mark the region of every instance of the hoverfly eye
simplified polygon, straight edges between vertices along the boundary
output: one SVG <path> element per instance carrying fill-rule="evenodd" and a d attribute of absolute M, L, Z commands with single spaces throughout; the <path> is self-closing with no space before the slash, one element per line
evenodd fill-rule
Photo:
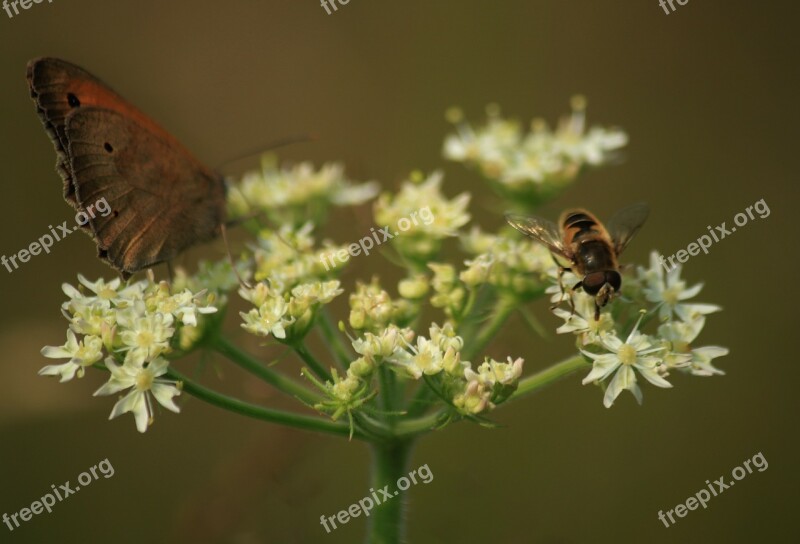
<path fill-rule="evenodd" d="M 585 293 L 593 296 L 597 294 L 601 288 L 606 283 L 605 272 L 595 272 L 585 276 L 582 283 L 583 288 Z"/>
<path fill-rule="evenodd" d="M 616 271 L 607 271 L 606 274 L 606 282 L 609 283 L 615 292 L 619 291 L 621 287 L 621 275 Z"/>

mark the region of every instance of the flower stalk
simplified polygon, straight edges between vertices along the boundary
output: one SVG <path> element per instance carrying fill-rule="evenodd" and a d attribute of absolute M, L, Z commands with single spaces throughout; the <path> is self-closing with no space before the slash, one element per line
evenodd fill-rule
<path fill-rule="evenodd" d="M 407 474 L 413 443 L 410 439 L 401 439 L 382 444 L 371 444 L 370 449 L 372 460 L 370 480 L 370 488 L 377 490 L 384 489 L 397 490 L 397 480 Z M 389 499 L 384 498 L 384 502 L 372 509 L 365 544 L 399 544 L 406 541 L 406 525 L 404 521 L 406 517 L 407 501 L 405 494 L 395 491 L 395 496 Z"/>

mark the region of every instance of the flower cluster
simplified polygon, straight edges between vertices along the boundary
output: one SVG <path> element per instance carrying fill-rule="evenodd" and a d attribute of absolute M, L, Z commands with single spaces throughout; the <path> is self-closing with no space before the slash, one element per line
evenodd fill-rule
<path fill-rule="evenodd" d="M 513 361 L 509 356 L 507 364 L 488 358 L 474 371 L 470 362 L 461 360 L 461 354 L 464 347 L 464 339 L 457 335 L 451 323 L 447 322 L 442 328 L 434 322 L 430 328 L 428 337 L 418 336 L 413 344 L 410 339 L 411 333 L 393 335 L 398 341 L 388 347 L 383 343 L 381 354 L 391 353 L 383 359 L 394 370 L 407 378 L 418 380 L 425 377 L 426 385 L 436 391 L 440 398 L 447 399 L 460 415 L 473 416 L 490 410 L 507 399 L 516 388 L 522 372 L 523 359 L 519 358 Z M 372 344 L 361 342 L 362 355 L 372 355 L 369 349 L 365 350 L 363 346 Z"/>
<path fill-rule="evenodd" d="M 138 431 L 144 432 L 154 419 L 152 397 L 164 407 L 175 412 L 180 411 L 173 398 L 180 394 L 179 384 L 164 378 L 169 366 L 166 357 L 172 353 L 191 349 L 180 333 L 185 330 L 195 331 L 191 337 L 197 340 L 203 336 L 204 316 L 217 312 L 214 294 L 169 285 L 165 282 L 156 283 L 150 278 L 136 282 L 123 284 L 120 279 L 90 281 L 79 275 L 78 287 L 66 283 L 61 287 L 69 299 L 61 307 L 69 322 L 66 343 L 62 346 L 48 346 L 42 349 L 44 357 L 69 360 L 64 363 L 46 366 L 39 371 L 40 375 L 59 376 L 61 382 L 83 377 L 86 368 L 103 362 L 110 373 L 109 381 L 95 392 L 96 396 L 109 395 L 129 390 L 116 404 L 111 413 L 111 418 L 131 411 L 134 415 Z M 195 281 L 186 279 L 187 284 Z"/>
<path fill-rule="evenodd" d="M 301 340 L 312 326 L 320 307 L 328 303 L 343 292 L 337 279 L 323 282 L 317 281 L 299 284 L 290 289 L 284 289 L 282 284 L 261 282 L 252 287 L 242 287 L 239 291 L 240 295 L 256 307 L 246 312 L 240 312 L 243 322 L 242 327 L 250 333 L 260 336 L 272 336 L 280 341 L 289 343 Z"/>
<path fill-rule="evenodd" d="M 475 129 L 466 122 L 462 112 L 456 108 L 448 110 L 448 120 L 455 124 L 456 132 L 447 137 L 444 144 L 444 154 L 446 158 L 478 167 L 484 176 L 492 182 L 501 195 L 535 204 L 553 196 L 574 180 L 584 165 L 598 166 L 612 161 L 615 151 L 627 145 L 627 135 L 620 129 L 593 127 L 587 131 L 585 116 L 586 100 L 582 97 L 573 97 L 571 115 L 562 119 L 555 130 L 551 129 L 543 119 L 532 120 L 530 131 L 523 134 L 519 122 L 501 117 L 499 107 L 492 105 L 487 108 L 488 121 L 485 126 Z"/>
<path fill-rule="evenodd" d="M 391 323 L 403 327 L 416 316 L 419 309 L 418 304 L 404 298 L 394 299 L 380 286 L 378 278 L 374 277 L 369 284 L 357 282 L 355 290 L 349 297 L 350 312 L 349 317 L 349 324 L 354 329 L 374 332 L 384 329 Z"/>
<path fill-rule="evenodd" d="M 457 395 L 452 403 L 465 414 L 477 415 L 486 410 L 494 409 L 496 405 L 506 400 L 516 389 L 522 373 L 523 359 L 519 358 L 512 360 L 510 356 L 507 362 L 499 362 L 489 358 L 478 367 L 478 372 L 474 372 L 471 368 L 465 369 L 466 384 L 463 393 Z"/>
<path fill-rule="evenodd" d="M 488 411 L 508 399 L 516 388 L 522 372 L 523 360 L 508 358 L 508 362 L 499 362 L 489 358 L 474 371 L 470 362 L 460 360 L 464 341 L 449 322 L 443 326 L 433 323 L 429 329 L 429 337 L 415 335 L 413 330 L 392 324 L 376 333 L 364 332 L 362 336 L 351 339 L 352 347 L 359 357 L 350 363 L 343 378 L 334 369 L 332 381 L 322 383 L 309 376 L 325 395 L 327 399 L 314 407 L 335 419 L 359 407 L 376 394 L 373 378 L 379 368 L 384 367 L 396 373 L 401 380 L 425 380 L 424 387 L 430 387 L 441 398 L 446 400 L 456 414 L 471 417 Z"/>
<path fill-rule="evenodd" d="M 406 231 L 398 231 L 392 244 L 400 254 L 415 263 L 423 263 L 437 254 L 445 238 L 456 236 L 459 229 L 471 219 L 466 210 L 471 196 L 467 193 L 462 193 L 452 199 L 447 199 L 440 190 L 444 174 L 438 171 L 425 178 L 421 173 L 415 172 L 408 181 L 403 182 L 399 191 L 395 194 L 388 192 L 383 192 L 374 204 L 374 217 L 376 224 L 394 226 L 407 219 L 412 212 L 425 209 L 431 220 L 415 223 L 414 228 Z"/>
<path fill-rule="evenodd" d="M 461 236 L 463 249 L 474 258 L 465 261 L 466 269 L 459 274 L 460 279 L 467 285 L 474 288 L 483 284 L 487 284 L 518 297 L 522 300 L 529 300 L 540 295 L 550 283 L 549 278 L 555 274 L 558 268 L 551 255 L 545 247 L 533 240 L 508 231 L 496 235 L 483 232 L 479 227 L 474 227 L 469 233 Z"/>
<path fill-rule="evenodd" d="M 254 276 L 256 281 L 267 281 L 281 286 L 284 291 L 304 282 L 327 279 L 343 265 L 337 261 L 332 268 L 326 269 L 323 257 L 346 247 L 327 244 L 318 249 L 314 249 L 314 240 L 311 234 L 314 225 L 309 222 L 296 229 L 289 225 L 284 225 L 277 230 L 263 229 L 258 233 L 256 244 L 251 248 L 255 267 Z"/>
<path fill-rule="evenodd" d="M 579 351 L 592 361 L 592 370 L 583 380 L 583 384 L 598 383 L 605 388 L 604 405 L 609 408 L 623 390 L 629 390 L 640 403 L 643 398 L 636 377 L 637 373 L 656 386 L 664 388 L 673 387 L 666 379 L 672 369 L 702 376 L 724 373 L 711 364 L 712 359 L 728 354 L 728 349 L 716 346 L 696 347 L 692 345 L 704 326 L 706 315 L 722 309 L 716 305 L 682 302 L 700 293 L 701 284 L 688 288 L 680 278 L 681 268 L 677 267 L 665 275 L 656 252 L 652 252 L 649 268 L 638 267 L 636 276 L 623 279 L 624 300 L 612 303 L 602 311 L 598 320 L 594 319 L 594 299 L 578 290 L 571 294 L 574 311 L 557 308 L 553 312 L 564 320 L 564 324 L 556 330 L 560 333 L 571 333 L 577 336 Z M 569 292 L 578 279 L 568 272 L 562 279 L 563 292 Z M 658 323 L 651 335 L 642 332 L 643 325 L 655 317 Z M 551 288 L 554 303 L 562 301 L 562 288 L 556 285 Z M 629 310 L 642 308 L 638 318 Z"/>
<path fill-rule="evenodd" d="M 311 163 L 303 162 L 292 167 L 279 168 L 275 157 L 271 155 L 264 155 L 261 170 L 248 173 L 230 192 L 228 198 L 228 207 L 231 217 L 244 217 L 259 212 L 265 212 L 274 223 L 280 225 L 291 225 L 297 227 L 309 221 L 318 224 L 322 223 L 330 205 L 345 206 L 362 204 L 376 196 L 378 192 L 378 185 L 374 182 L 357 184 L 344 177 L 344 167 L 340 164 L 326 164 L 316 171 Z"/>

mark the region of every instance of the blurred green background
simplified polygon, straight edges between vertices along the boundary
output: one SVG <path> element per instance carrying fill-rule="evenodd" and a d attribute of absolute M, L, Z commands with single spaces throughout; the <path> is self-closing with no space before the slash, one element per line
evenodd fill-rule
<path fill-rule="evenodd" d="M 627 393 L 608 411 L 597 388 L 581 386 L 579 374 L 493 414 L 503 426 L 493 431 L 462 423 L 430 436 L 418 445 L 410 466 L 429 465 L 435 480 L 410 488 L 410 543 L 790 542 L 798 539 L 797 359 L 790 336 L 797 320 L 796 175 L 798 108 L 796 3 L 693 1 L 666 16 L 655 0 L 489 2 L 353 1 L 328 16 L 317 1 L 56 1 L 36 5 L 10 20 L 0 11 L 0 163 L 3 167 L 0 253 L 10 256 L 74 213 L 63 201 L 52 148 L 34 112 L 24 80 L 26 60 L 39 55 L 57 55 L 86 67 L 162 124 L 211 166 L 281 137 L 314 130 L 320 140 L 280 150 L 285 160 L 343 160 L 355 179 L 376 179 L 393 189 L 413 169 L 445 168 L 445 192 L 473 191 L 472 215 L 488 229 L 501 224 L 478 174 L 441 159 L 445 108 L 457 104 L 476 122 L 488 102 L 499 102 L 505 113 L 525 120 L 541 115 L 553 122 L 577 91 L 589 97 L 589 123 L 620 125 L 632 136 L 624 164 L 594 171 L 542 212 L 552 218 L 566 206 L 588 206 L 602 218 L 628 203 L 644 199 L 652 205 L 650 220 L 626 254 L 626 261 L 644 263 L 652 247 L 669 255 L 763 197 L 772 211 L 769 218 L 752 222 L 685 265 L 685 278 L 707 283 L 698 299 L 723 305 L 726 311 L 709 319 L 700 344 L 728 346 L 732 354 L 717 361 L 727 376 L 704 379 L 674 374 L 672 391 L 643 385 L 645 402 L 640 408 Z M 74 282 L 76 274 L 114 276 L 97 260 L 90 238 L 76 234 L 11 274 L 1 267 L 0 361 L 0 512 L 14 512 L 107 457 L 116 471 L 10 533 L 0 525 L 1 542 L 352 543 L 362 539 L 363 516 L 327 535 L 318 522 L 367 494 L 367 451 L 361 444 L 288 430 L 231 415 L 189 398 L 179 416 L 162 412 L 146 435 L 138 435 L 130 415 L 107 423 L 113 399 L 92 399 L 101 377 L 93 374 L 66 385 L 37 377 L 41 345 L 63 343 L 65 323 L 59 312 L 62 281 Z M 573 352 L 572 338 L 536 339 L 516 316 L 489 351 L 498 358 L 519 353 L 529 373 Z M 760 451 L 770 464 L 668 529 L 656 517 Z M 204 378 L 255 402 L 281 406 L 268 390 L 221 361 Z M 351 209 L 335 213 L 326 235 L 343 243 L 359 239 L 371 223 L 365 207 L 354 222 Z M 344 278 L 345 285 L 391 269 L 384 258 L 361 258 Z M 256 354 L 260 346 L 239 332 L 234 310 L 227 320 L 232 336 Z M 182 262 L 224 255 L 218 242 L 189 253 Z M 534 309 L 551 330 L 560 323 L 541 302 Z M 344 319 L 347 301 L 341 296 L 333 310 Z M 295 360 L 280 363 L 293 375 Z"/>

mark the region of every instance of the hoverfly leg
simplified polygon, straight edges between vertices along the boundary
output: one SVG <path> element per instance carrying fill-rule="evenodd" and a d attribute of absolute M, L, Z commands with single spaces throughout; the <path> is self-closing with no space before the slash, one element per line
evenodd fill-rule
<path fill-rule="evenodd" d="M 575 313 L 574 296 L 573 294 L 577 289 L 582 287 L 583 282 L 579 281 L 575 286 L 573 286 L 570 292 L 569 299 L 571 310 L 570 318 Z"/>
<path fill-rule="evenodd" d="M 563 276 L 564 272 L 571 271 L 571 269 L 559 265 L 558 270 L 557 281 L 561 292 L 561 296 L 559 301 L 550 308 L 551 311 L 559 306 L 563 300 L 566 293 L 563 282 Z"/>
<path fill-rule="evenodd" d="M 595 302 L 595 310 L 594 319 L 595 321 L 599 321 L 600 315 L 600 308 L 596 301 Z"/>

